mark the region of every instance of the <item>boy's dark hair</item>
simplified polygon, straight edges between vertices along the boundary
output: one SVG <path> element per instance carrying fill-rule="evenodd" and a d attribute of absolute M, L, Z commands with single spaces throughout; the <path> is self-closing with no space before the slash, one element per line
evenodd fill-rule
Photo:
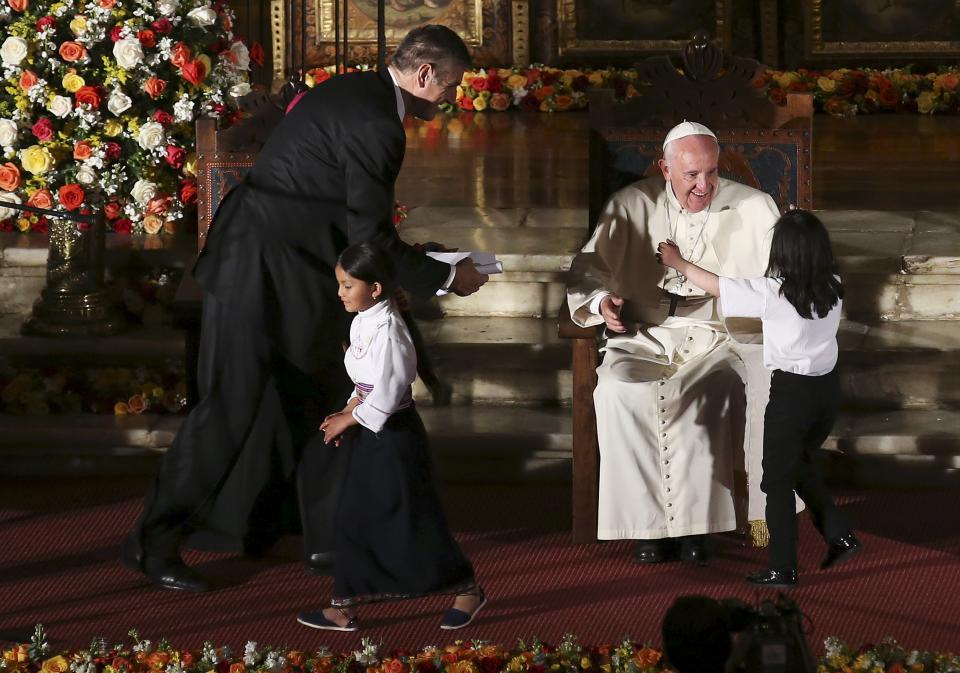
<path fill-rule="evenodd" d="M 832 250 L 828 233 L 822 222 L 813 214 L 805 210 L 795 209 L 783 214 L 774 226 L 769 263 L 766 275 L 782 279 L 780 294 L 788 300 L 802 318 L 825 317 L 832 307 L 845 295 Z"/>
<path fill-rule="evenodd" d="M 348 275 L 368 283 L 380 283 L 383 289 L 383 297 L 390 297 L 395 287 L 395 267 L 392 259 L 388 256 L 377 246 L 368 242 L 364 242 L 347 247 L 339 256 L 338 264 Z"/>
<path fill-rule="evenodd" d="M 728 612 L 717 600 L 701 595 L 679 596 L 666 612 L 662 626 L 664 651 L 671 665 L 681 673 L 722 673 L 733 648 Z"/>
<path fill-rule="evenodd" d="M 437 71 L 444 72 L 448 66 L 454 63 L 469 69 L 471 65 L 471 56 L 465 44 L 458 34 L 446 26 L 429 24 L 411 30 L 404 38 L 395 51 L 391 63 L 402 72 L 408 72 L 425 63 L 432 64 Z"/>

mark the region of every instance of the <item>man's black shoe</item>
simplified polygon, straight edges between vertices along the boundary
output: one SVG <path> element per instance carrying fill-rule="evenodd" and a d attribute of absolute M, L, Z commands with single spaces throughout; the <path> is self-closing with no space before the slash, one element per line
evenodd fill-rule
<path fill-rule="evenodd" d="M 852 531 L 831 541 L 828 546 L 828 551 L 820 566 L 821 569 L 826 569 L 850 559 L 861 550 L 861 545 Z"/>
<path fill-rule="evenodd" d="M 676 560 L 676 545 L 674 540 L 670 538 L 646 540 L 639 540 L 635 545 L 633 551 L 633 561 L 639 564 L 655 564 L 668 562 Z"/>
<path fill-rule="evenodd" d="M 795 569 L 782 571 L 780 570 L 766 569 L 751 573 L 746 576 L 746 581 L 751 584 L 762 586 L 785 588 L 794 587 L 798 585 L 797 571 Z"/>
<path fill-rule="evenodd" d="M 204 578 L 187 566 L 179 559 L 169 561 L 145 556 L 143 563 L 144 573 L 153 583 L 162 588 L 174 590 L 180 590 L 198 593 L 208 592 L 210 588 L 209 584 Z"/>
<path fill-rule="evenodd" d="M 130 533 L 124 541 L 121 551 L 121 559 L 124 565 L 129 569 L 138 572 L 143 572 L 143 551 L 142 546 L 136 533 Z"/>
<path fill-rule="evenodd" d="M 708 565 L 709 555 L 706 535 L 693 535 L 680 537 L 680 559 L 685 562 L 703 566 Z"/>
<path fill-rule="evenodd" d="M 305 566 L 310 573 L 323 576 L 333 576 L 335 567 L 335 556 L 334 552 L 318 552 L 310 555 L 305 562 Z"/>

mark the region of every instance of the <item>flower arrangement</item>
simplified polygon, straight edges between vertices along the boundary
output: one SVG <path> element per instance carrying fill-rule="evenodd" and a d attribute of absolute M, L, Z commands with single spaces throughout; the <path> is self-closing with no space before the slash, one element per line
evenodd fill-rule
<path fill-rule="evenodd" d="M 816 109 L 835 116 L 849 116 L 861 113 L 887 112 L 952 113 L 960 112 L 960 68 L 953 67 L 925 74 L 914 73 L 908 68 L 880 70 L 869 69 L 853 70 L 845 68 L 822 71 L 810 70 L 784 71 L 766 70 L 755 83 L 758 87 L 764 89 L 771 100 L 780 104 L 785 103 L 786 93 L 812 93 Z"/>
<path fill-rule="evenodd" d="M 0 0 L 0 19 L 4 24 L 0 46 L 3 89 L 0 99 L 0 200 L 79 212 L 102 208 L 110 228 L 117 232 L 171 233 L 196 199 L 194 121 L 200 116 L 233 119 L 236 99 L 249 91 L 248 73 L 251 63 L 263 64 L 263 47 L 246 44 L 233 36 L 234 15 L 222 0 Z M 47 218 L 0 206 L 0 230 L 47 230 Z"/>
<path fill-rule="evenodd" d="M 225 646 L 217 647 L 207 641 L 199 651 L 174 649 L 166 640 L 157 643 L 141 638 L 135 630 L 128 633 L 134 639 L 131 645 L 109 645 L 102 639 L 94 639 L 89 648 L 52 655 L 42 625 L 38 625 L 30 643 L 15 645 L 2 652 L 0 673 L 155 673 L 160 670 L 169 673 L 369 673 L 651 673 L 671 670 L 658 649 L 626 640 L 614 645 L 587 647 L 579 645 L 575 636 L 568 634 L 554 647 L 535 638 L 529 641 L 519 640 L 515 647 L 510 648 L 480 640 L 460 641 L 443 647 L 431 646 L 415 651 L 399 649 L 386 653 L 368 638 L 362 638 L 360 650 L 336 654 L 326 647 L 314 652 L 284 648 L 262 647 L 256 642 L 248 642 L 239 656 Z M 904 650 L 892 638 L 854 650 L 835 637 L 825 640 L 826 651 L 819 661 L 818 673 L 955 673 L 960 670 L 960 657 L 946 653 Z"/>

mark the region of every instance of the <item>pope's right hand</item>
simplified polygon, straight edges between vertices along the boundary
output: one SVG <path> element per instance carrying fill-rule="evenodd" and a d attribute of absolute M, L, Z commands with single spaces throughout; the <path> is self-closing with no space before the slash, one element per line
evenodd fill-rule
<path fill-rule="evenodd" d="M 619 317 L 624 303 L 624 298 L 612 294 L 605 297 L 600 304 L 600 314 L 604 321 L 608 330 L 618 333 L 625 333 L 627 329 Z"/>

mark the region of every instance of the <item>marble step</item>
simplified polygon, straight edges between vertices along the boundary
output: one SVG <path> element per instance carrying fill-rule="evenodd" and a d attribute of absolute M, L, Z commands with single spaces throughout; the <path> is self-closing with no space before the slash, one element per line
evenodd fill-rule
<path fill-rule="evenodd" d="M 570 481 L 572 465 L 571 422 L 569 410 L 507 407 L 453 407 L 435 409 L 421 408 L 439 477 L 447 482 L 483 482 Z M 0 454 L 7 477 L 35 475 L 152 474 L 182 420 L 182 416 L 131 416 L 120 418 L 93 415 L 34 417 L 0 415 Z M 884 413 L 842 413 L 825 447 L 853 473 L 863 465 L 877 479 L 903 480 L 933 476 L 960 475 L 960 411 L 922 411 L 913 410 Z"/>

